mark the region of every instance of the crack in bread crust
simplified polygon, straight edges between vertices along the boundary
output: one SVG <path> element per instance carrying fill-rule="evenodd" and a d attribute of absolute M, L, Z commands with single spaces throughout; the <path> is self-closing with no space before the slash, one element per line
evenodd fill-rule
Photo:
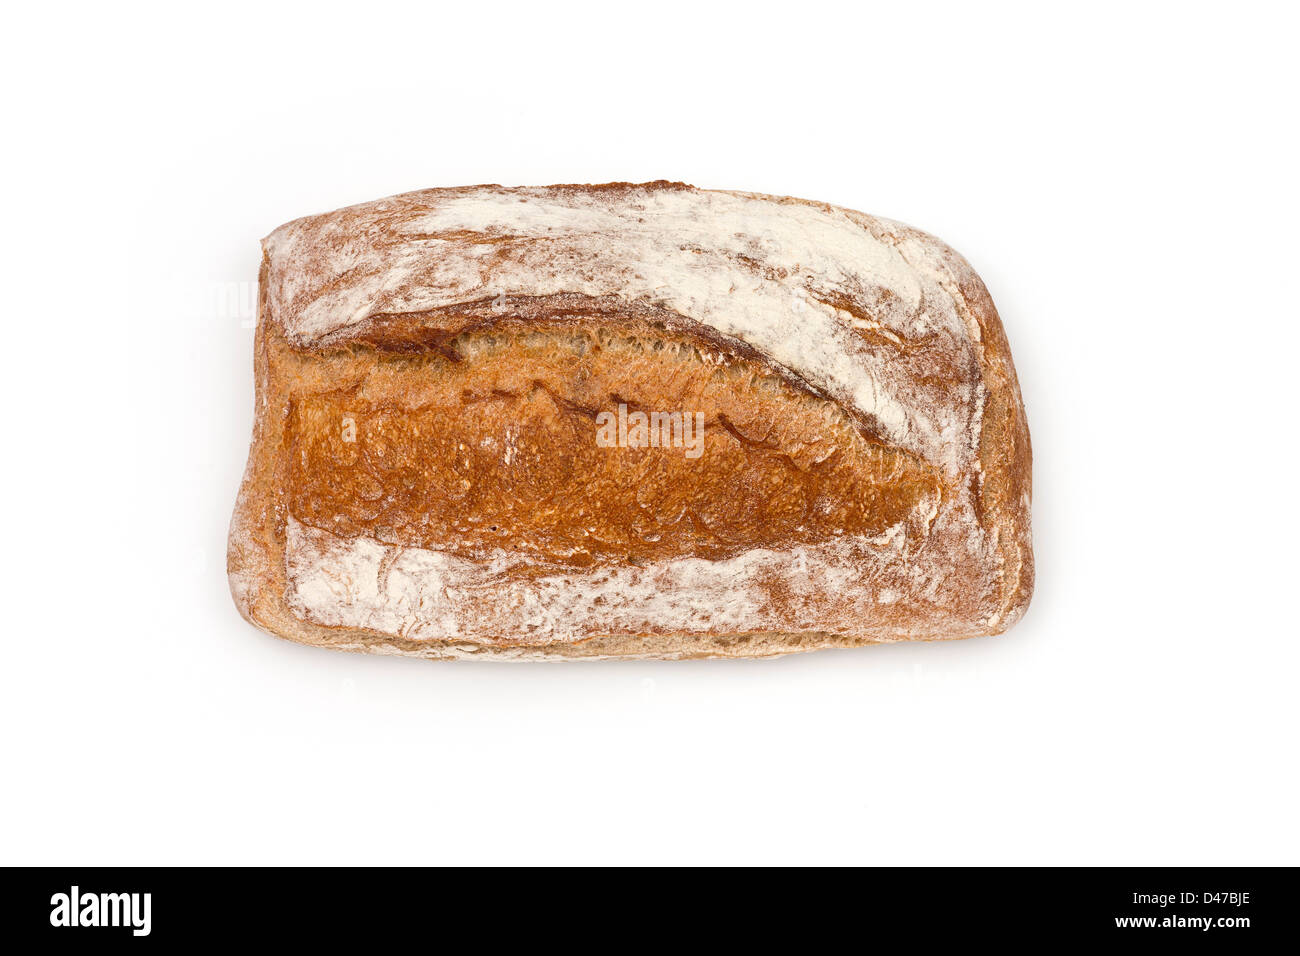
<path fill-rule="evenodd" d="M 499 548 L 530 555 L 532 569 L 697 556 L 718 561 L 751 549 L 815 542 L 837 534 L 877 535 L 910 518 L 922 503 L 941 494 L 937 469 L 862 434 L 836 404 L 801 390 L 755 363 L 683 334 L 669 336 L 643 323 L 579 325 L 571 319 L 542 325 L 505 316 L 415 355 L 361 349 L 333 356 L 328 393 L 294 389 L 290 419 L 290 512 L 302 522 L 332 533 L 480 558 Z M 666 433 L 654 429 L 649 447 L 599 447 L 597 417 L 621 406 L 630 412 L 670 417 Z M 682 428 L 704 427 L 688 457 Z"/>

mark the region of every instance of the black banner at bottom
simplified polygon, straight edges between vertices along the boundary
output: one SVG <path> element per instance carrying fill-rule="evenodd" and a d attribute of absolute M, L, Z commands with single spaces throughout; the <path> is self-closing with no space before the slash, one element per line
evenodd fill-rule
<path fill-rule="evenodd" d="M 155 941 L 219 943 L 251 940 L 334 945 L 419 939 L 445 946 L 448 929 L 484 934 L 484 942 L 568 945 L 692 944 L 797 941 L 802 945 L 842 945 L 845 933 L 867 945 L 885 933 L 905 933 L 910 944 L 956 941 L 1120 941 L 1217 948 L 1283 942 L 1293 937 L 1292 869 L 986 869 L 652 870 L 648 871 L 367 869 L 41 868 L 8 870 L 10 890 L 4 897 L 5 929 L 38 942 L 65 940 L 145 946 Z"/>

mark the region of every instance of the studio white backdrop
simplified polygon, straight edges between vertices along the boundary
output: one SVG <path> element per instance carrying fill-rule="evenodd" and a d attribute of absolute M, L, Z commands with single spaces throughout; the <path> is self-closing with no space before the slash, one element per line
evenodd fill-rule
<path fill-rule="evenodd" d="M 19 14 L 3 69 L 9 96 L 4 246 L 9 304 L 5 398 L 6 593 L 0 726 L 0 863 L 438 863 L 1297 864 L 1296 551 L 1297 143 L 1294 9 L 1278 6 L 958 4 L 411 4 L 362 4 L 167 6 Z M 288 219 L 415 188 L 474 183 L 533 184 L 663 179 L 824 200 L 904 221 L 942 237 L 966 255 L 990 287 L 1013 347 L 1033 439 L 1037 591 L 1026 619 L 1001 638 L 827 652 L 763 662 L 452 664 L 342 654 L 283 643 L 244 624 L 226 591 L 224 539 L 253 421 L 251 298 L 262 236 Z"/>

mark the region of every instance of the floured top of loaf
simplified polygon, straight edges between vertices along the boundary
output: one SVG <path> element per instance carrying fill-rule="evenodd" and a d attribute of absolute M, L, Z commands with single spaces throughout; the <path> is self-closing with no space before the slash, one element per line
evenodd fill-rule
<path fill-rule="evenodd" d="M 955 474 L 973 454 L 979 435 L 980 383 L 976 374 L 979 331 L 954 274 L 970 268 L 940 241 L 898 223 L 826 204 L 746 193 L 700 190 L 678 183 L 510 188 L 490 186 L 421 190 L 289 222 L 265 238 L 269 316 L 292 342 L 307 349 L 342 343 L 385 316 L 430 312 L 506 296 L 578 296 L 652 305 L 751 347 L 768 361 L 855 411 L 881 437 Z"/>

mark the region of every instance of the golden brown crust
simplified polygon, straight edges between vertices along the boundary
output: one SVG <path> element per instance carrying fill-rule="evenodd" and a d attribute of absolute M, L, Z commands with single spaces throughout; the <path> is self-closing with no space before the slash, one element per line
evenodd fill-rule
<path fill-rule="evenodd" d="M 752 548 L 779 548 L 840 533 L 878 535 L 912 514 L 923 497 L 937 495 L 941 478 L 932 466 L 863 434 L 835 403 L 809 395 L 753 361 L 731 353 L 714 353 L 700 337 L 668 334 L 636 320 L 598 322 L 566 316 L 549 323 L 510 317 L 451 340 L 439 350 L 393 355 L 367 348 L 293 355 L 302 366 L 329 363 L 329 392 L 297 392 L 291 400 L 288 507 L 301 521 L 329 532 L 485 559 L 498 547 L 531 555 L 528 573 L 613 560 L 649 562 L 691 556 L 720 561 Z M 659 407 L 695 410 L 699 422 L 683 421 L 679 411 L 650 434 L 656 444 L 612 454 L 592 440 L 600 412 L 620 407 L 651 417 Z M 688 428 L 695 451 L 674 444 Z"/>
<path fill-rule="evenodd" d="M 915 230 L 901 230 L 926 239 L 941 257 L 955 287 L 954 299 L 975 319 L 979 329 L 980 376 L 986 391 L 979 442 L 980 475 L 978 479 L 977 512 L 983 525 L 990 530 L 999 558 L 1000 599 L 996 615 L 989 625 L 994 634 L 1003 632 L 1025 614 L 1033 592 L 1034 570 L 1031 540 L 1032 452 L 1026 417 L 1009 345 L 1002 322 L 985 285 L 966 260 L 950 247 Z"/>
<path fill-rule="evenodd" d="M 363 289 L 384 271 L 382 254 L 359 268 L 336 264 L 340 242 L 407 248 L 412 211 L 441 208 L 445 195 L 432 190 L 288 225 L 288 254 L 270 243 L 263 262 L 255 362 L 258 402 L 252 450 L 231 528 L 229 578 L 240 612 L 260 627 L 302 643 L 426 657 L 647 657 L 762 656 L 823 647 L 999 633 L 1024 613 L 1034 584 L 1029 524 L 1030 446 L 1016 379 L 1001 322 L 982 283 L 962 258 L 932 237 L 893 223 L 801 200 L 701 193 L 679 183 L 513 191 L 488 186 L 487 200 L 572 204 L 585 215 L 645 208 L 664 192 L 678 202 L 729 195 L 770 208 L 797 205 L 860 227 L 896 258 L 891 282 L 873 283 L 870 269 L 831 281 L 761 249 L 728 254 L 727 262 L 761 287 L 797 284 L 800 301 L 853 331 L 839 351 L 864 367 L 865 393 L 832 349 L 778 349 L 759 323 L 730 332 L 722 308 L 704 294 L 624 297 L 617 292 L 626 263 L 606 264 L 595 250 L 585 270 L 609 280 L 569 289 L 527 287 L 539 247 L 570 268 L 574 248 L 479 224 L 420 233 L 435 249 L 405 301 Z M 706 453 L 687 459 L 681 447 L 601 448 L 592 439 L 596 416 L 622 405 L 631 410 L 701 413 Z M 443 281 L 463 249 L 487 277 L 516 277 L 525 287 L 434 303 L 422 289 Z M 687 243 L 681 282 L 689 288 L 693 260 L 717 255 L 707 235 Z M 317 303 L 362 301 L 367 312 L 340 325 Z M 475 187 L 446 194 L 481 202 Z"/>

